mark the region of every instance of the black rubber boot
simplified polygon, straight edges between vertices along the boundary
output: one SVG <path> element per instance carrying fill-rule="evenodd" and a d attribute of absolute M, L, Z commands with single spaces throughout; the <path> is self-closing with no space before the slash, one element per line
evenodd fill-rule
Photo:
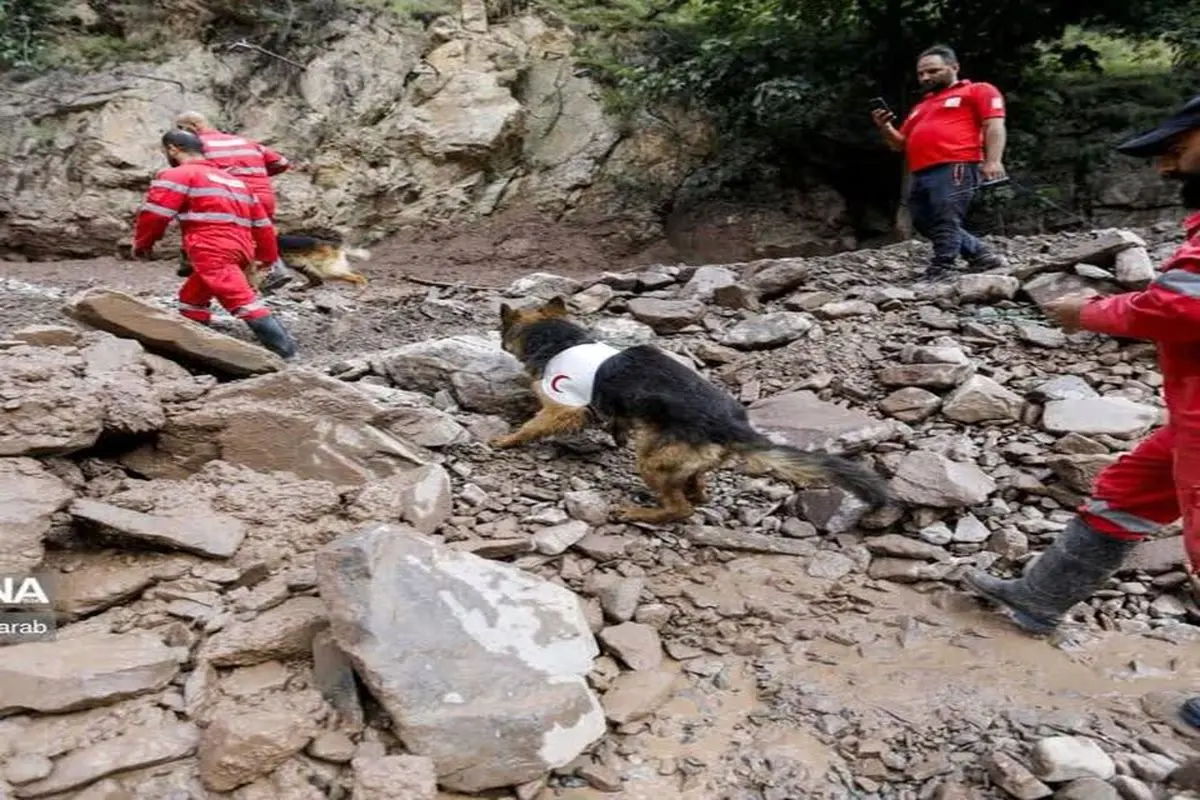
<path fill-rule="evenodd" d="M 971 273 L 980 273 L 998 269 L 1003 269 L 1008 267 L 1007 262 L 1000 256 L 991 252 L 985 251 L 972 259 L 969 259 L 967 263 L 967 271 Z"/>
<path fill-rule="evenodd" d="M 937 282 L 953 272 L 953 265 L 944 264 L 936 262 L 931 262 L 920 276 L 918 280 L 921 282 Z"/>
<path fill-rule="evenodd" d="M 1059 535 L 1051 547 L 1042 553 L 1019 579 L 1005 580 L 996 578 L 980 570 L 970 570 L 963 577 L 964 583 L 973 590 L 1008 611 L 1017 625 L 1028 632 L 1043 635 L 1053 632 L 1067 612 L 1077 603 L 1089 598 L 1115 574 L 1128 554 L 1139 542 L 1118 540 L 1096 532 L 1077 516 Z"/>
<path fill-rule="evenodd" d="M 269 315 L 260 318 L 246 321 L 251 330 L 259 341 L 268 349 L 277 354 L 285 360 L 290 360 L 295 357 L 297 350 L 296 344 L 284 327 L 274 315 Z"/>
<path fill-rule="evenodd" d="M 262 294 L 267 295 L 272 293 L 290 283 L 293 279 L 287 270 L 282 259 L 277 259 L 271 266 L 260 288 Z"/>

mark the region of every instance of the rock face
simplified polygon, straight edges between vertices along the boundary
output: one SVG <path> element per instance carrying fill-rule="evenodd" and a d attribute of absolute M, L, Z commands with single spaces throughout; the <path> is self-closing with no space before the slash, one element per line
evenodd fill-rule
<path fill-rule="evenodd" d="M 582 678 L 599 652 L 575 595 L 514 568 L 441 547 L 410 529 L 380 524 L 339 539 L 320 552 L 317 565 L 321 594 L 330 607 L 332 635 L 397 724 L 397 733 L 412 753 L 433 759 L 442 786 L 471 792 L 533 780 L 552 768 L 565 765 L 605 732 L 605 722 L 599 703 Z"/>
<path fill-rule="evenodd" d="M 233 6 L 214 2 L 197 6 L 169 3 L 138 6 L 136 12 L 85 13 L 111 35 L 134 38 L 171 34 L 169 57 L 142 64 L 144 79 L 130 83 L 119 68 L 91 71 L 85 81 L 56 75 L 34 80 L 24 102 L 5 101 L 5 116 L 23 120 L 0 135 L 0 181 L 18 188 L 5 194 L 0 211 L 0 247 L 36 255 L 106 255 L 128 235 L 131 214 L 154 171 L 165 166 L 155 137 L 130 132 L 166 130 L 180 109 L 195 108 L 223 126 L 273 146 L 295 163 L 308 162 L 312 170 L 291 170 L 276 178 L 281 227 L 330 226 L 353 229 L 359 238 L 381 236 L 408 225 L 457 215 L 478 216 L 529 203 L 551 212 L 609 210 L 615 201 L 612 180 L 631 174 L 670 180 L 689 161 L 662 125 L 623 136 L 604 108 L 595 83 L 571 69 L 576 33 L 527 12 L 480 26 L 477 14 L 438 13 L 435 27 L 416 24 L 405 14 L 347 7 L 331 17 L 296 19 L 326 29 L 320 50 L 306 56 L 294 87 L 284 92 L 270 80 L 258 85 L 262 67 L 251 59 L 230 63 L 208 50 L 204 34 L 213 26 L 248 23 Z M 37 134 L 46 128 L 63 134 L 41 141 Z M 225 105 L 214 99 L 235 91 L 238 98 Z M 331 126 L 354 135 L 324 135 Z M 687 137 L 702 142 L 703 128 Z M 34 100 L 54 96 L 79 100 Z M 649 208 L 632 212 L 649 218 Z M 57 216 L 57 228 L 44 223 Z"/>
<path fill-rule="evenodd" d="M 448 386 L 457 401 L 465 409 L 482 413 L 524 413 L 531 407 L 532 395 L 529 389 L 529 379 L 519 362 L 500 348 L 498 338 L 475 335 L 464 335 L 416 343 L 375 356 L 376 372 L 387 375 L 398 387 L 409 390 L 433 392 Z"/>
<path fill-rule="evenodd" d="M 185 319 L 174 312 L 160 309 L 122 292 L 103 289 L 90 289 L 72 298 L 66 308 L 68 314 L 79 321 L 117 336 L 136 339 L 150 351 L 177 357 L 230 375 L 245 376 L 275 371 L 282 368 L 283 361 L 266 349 L 225 335 Z"/>
<path fill-rule="evenodd" d="M 106 411 L 101 398 L 86 390 L 83 357 L 66 349 L 21 346 L 0 350 L 0 396 L 10 398 L 0 419 L 0 456 L 47 455 L 71 453 L 94 445 L 103 431 Z"/>
<path fill-rule="evenodd" d="M 0 458 L 0 574 L 28 573 L 40 564 L 44 555 L 43 538 L 51 526 L 51 515 L 67 505 L 75 493 L 61 480 L 45 470 L 39 461 L 27 458 Z"/>
<path fill-rule="evenodd" d="M 309 370 L 297 369 L 222 386 L 210 392 L 200 408 L 172 415 L 155 444 L 130 453 L 123 461 L 134 470 L 151 477 L 182 478 L 199 470 L 205 463 L 217 459 L 259 470 L 289 472 L 305 479 L 327 480 L 337 484 L 359 484 L 425 464 L 429 458 L 428 452 L 382 429 L 388 411 L 352 386 Z"/>

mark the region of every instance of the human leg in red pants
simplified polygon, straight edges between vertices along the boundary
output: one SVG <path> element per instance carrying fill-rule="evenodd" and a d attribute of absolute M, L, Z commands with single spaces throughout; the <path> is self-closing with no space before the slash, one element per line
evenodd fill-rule
<path fill-rule="evenodd" d="M 1127 554 L 1147 535 L 1180 517 L 1179 493 L 1176 482 L 1176 434 L 1164 426 L 1096 476 L 1091 496 L 1080 506 L 1078 516 L 1060 533 L 1052 546 L 1032 562 L 1020 579 L 1002 580 L 975 569 L 964 574 L 964 582 L 981 595 L 1005 608 L 1019 626 L 1030 632 L 1042 634 L 1052 632 L 1072 606 L 1092 596 L 1119 569 Z"/>
<path fill-rule="evenodd" d="M 195 270 L 179 289 L 180 314 L 188 318 L 206 324 L 211 320 L 210 302 L 214 298 L 233 316 L 246 322 L 261 343 L 284 358 L 291 358 L 295 353 L 295 345 L 290 336 L 250 286 L 235 256 L 227 253 L 193 249 L 188 256 Z"/>

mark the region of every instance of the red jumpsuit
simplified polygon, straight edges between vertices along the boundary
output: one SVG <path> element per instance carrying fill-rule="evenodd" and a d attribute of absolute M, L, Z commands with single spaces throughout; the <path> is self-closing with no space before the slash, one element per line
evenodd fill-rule
<path fill-rule="evenodd" d="M 181 315 L 204 324 L 211 319 L 210 302 L 214 297 L 231 315 L 244 320 L 254 320 L 271 314 L 245 278 L 242 267 L 253 259 L 270 264 L 278 258 L 278 248 L 272 225 L 261 204 L 242 181 L 229 175 L 205 158 L 160 171 L 155 177 L 135 221 L 133 247 L 135 253 L 149 252 L 156 241 L 162 237 L 172 219 L 179 219 L 182 236 L 182 246 L 194 270 L 180 288 L 178 296 Z"/>
<path fill-rule="evenodd" d="M 291 166 L 287 159 L 275 151 L 247 138 L 210 129 L 198 134 L 203 144 L 206 158 L 222 169 L 244 181 L 263 206 L 269 219 L 274 220 L 276 204 L 270 177 L 284 172 Z"/>
<path fill-rule="evenodd" d="M 1200 211 L 1184 220 L 1187 240 L 1164 264 L 1147 290 L 1094 299 L 1082 307 L 1081 326 L 1086 330 L 1117 336 L 1156 341 L 1168 415 L 1167 423 L 1098 475 L 1089 498 L 1080 509 L 1081 517 L 1096 531 L 1121 539 L 1138 539 L 1182 517 L 1185 546 L 1192 572 L 1200 572 Z"/>

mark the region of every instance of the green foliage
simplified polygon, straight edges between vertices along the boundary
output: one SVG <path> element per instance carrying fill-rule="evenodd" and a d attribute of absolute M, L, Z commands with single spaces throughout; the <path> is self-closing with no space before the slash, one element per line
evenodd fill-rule
<path fill-rule="evenodd" d="M 0 67 L 4 68 L 28 66 L 34 64 L 45 42 L 55 6 L 50 0 L 0 0 Z"/>

